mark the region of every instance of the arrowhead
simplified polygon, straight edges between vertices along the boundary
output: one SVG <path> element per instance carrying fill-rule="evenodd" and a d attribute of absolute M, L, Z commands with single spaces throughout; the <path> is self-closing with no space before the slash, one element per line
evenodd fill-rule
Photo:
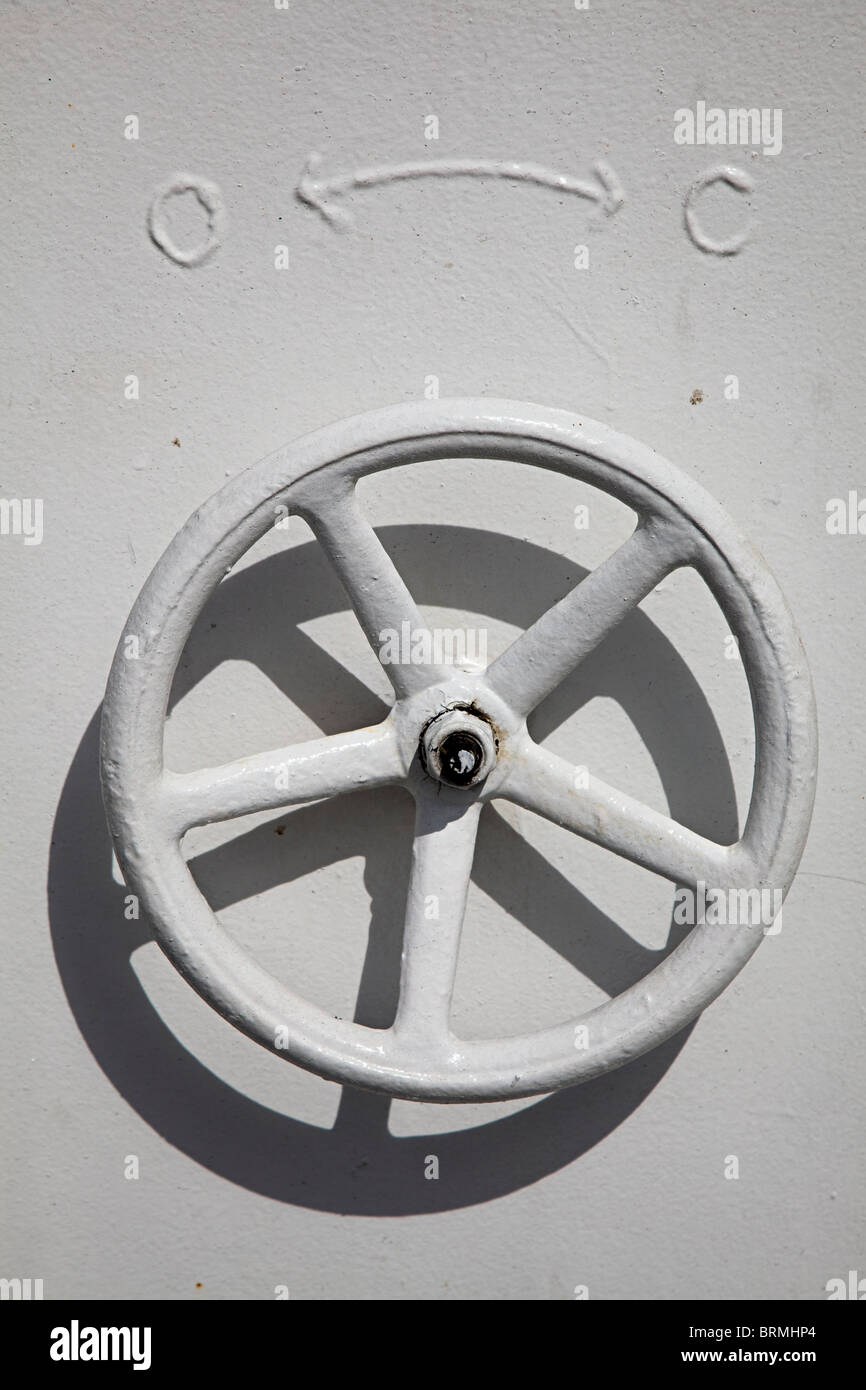
<path fill-rule="evenodd" d="M 621 207 L 625 199 L 625 195 L 617 176 L 611 166 L 602 160 L 597 160 L 593 167 L 601 185 L 603 191 L 599 199 L 600 204 L 606 214 L 611 215 Z"/>
<path fill-rule="evenodd" d="M 322 161 L 322 155 L 312 152 L 308 158 L 295 190 L 298 199 L 316 210 L 332 225 L 340 229 L 345 229 L 352 225 L 351 215 L 335 201 L 333 186 L 317 177 Z"/>

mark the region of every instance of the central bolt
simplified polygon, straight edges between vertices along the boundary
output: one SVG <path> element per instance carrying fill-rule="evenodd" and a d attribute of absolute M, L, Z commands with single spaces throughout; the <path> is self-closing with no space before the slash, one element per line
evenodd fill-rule
<path fill-rule="evenodd" d="M 457 786 L 465 786 L 471 783 L 483 761 L 484 751 L 478 739 L 471 732 L 455 731 L 445 737 L 439 746 L 440 774 L 443 780 Z"/>
<path fill-rule="evenodd" d="M 498 746 L 491 724 L 468 708 L 458 707 L 446 711 L 430 720 L 422 731 L 419 751 L 422 764 L 429 776 L 452 787 L 465 788 L 473 786 L 487 777 L 496 762 Z"/>

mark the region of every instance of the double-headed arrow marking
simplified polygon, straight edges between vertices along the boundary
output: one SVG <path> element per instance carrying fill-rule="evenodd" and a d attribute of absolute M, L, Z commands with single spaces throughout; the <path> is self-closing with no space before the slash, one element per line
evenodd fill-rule
<path fill-rule="evenodd" d="M 430 177 L 447 178 L 457 177 L 494 178 L 533 183 L 594 201 L 609 215 L 617 211 L 624 201 L 624 194 L 615 173 L 606 162 L 599 160 L 592 166 L 598 182 L 587 182 L 532 164 L 491 160 L 446 159 L 367 168 L 323 179 L 318 177 L 322 156 L 312 153 L 296 186 L 296 197 L 317 211 L 335 227 L 346 228 L 352 225 L 351 213 L 341 205 L 343 196 L 352 190 L 404 180 Z"/>

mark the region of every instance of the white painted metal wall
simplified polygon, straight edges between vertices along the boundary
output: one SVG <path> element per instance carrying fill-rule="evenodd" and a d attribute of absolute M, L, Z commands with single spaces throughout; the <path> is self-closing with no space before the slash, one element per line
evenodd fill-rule
<path fill-rule="evenodd" d="M 484 1299 L 826 1297 L 828 1281 L 864 1264 L 858 1154 L 862 1144 L 863 553 L 858 252 L 864 207 L 856 103 L 864 20 L 853 0 L 832 7 L 614 1 L 399 4 L 66 4 L 11 4 L 4 13 L 4 436 L 0 492 L 8 502 L 3 527 L 5 1023 L 5 1208 L 0 1276 L 43 1278 L 45 1297 Z M 759 545 L 791 604 L 813 666 L 822 741 L 811 839 L 776 933 L 691 1031 L 611 1076 L 542 1100 L 433 1107 L 346 1091 L 264 1052 L 213 1014 L 159 953 L 114 876 L 95 768 L 99 709 L 112 653 L 140 585 L 185 518 L 230 476 L 297 435 L 349 414 L 435 395 L 511 397 L 580 411 L 656 448 L 706 487 Z M 229 929 L 262 963 L 334 1013 L 378 1024 L 392 1008 L 411 830 L 411 803 L 398 791 L 372 792 L 190 836 L 196 876 Z M 733 839 L 750 794 L 752 734 L 745 680 L 722 617 L 693 575 L 668 579 L 533 720 L 547 745 L 710 837 Z M 471 1037 L 518 1032 L 568 1018 L 646 974 L 669 939 L 671 886 L 512 807 L 485 813 L 460 962 L 453 1024 Z M 185 769 L 378 719 L 389 689 L 306 526 L 295 520 L 263 541 L 222 585 L 195 632 L 178 675 L 166 746 L 171 765 Z M 492 656 L 629 534 L 627 509 L 588 488 L 513 464 L 443 462 L 400 469 L 364 482 L 362 499 L 430 623 L 483 629 Z M 596 188 L 595 163 L 625 194 L 606 211 L 573 187 L 455 173 L 462 161 L 517 161 Z M 697 144 L 714 122 L 712 108 L 766 111 L 755 144 Z M 295 194 L 312 152 L 322 153 L 320 196 L 352 217 L 342 231 Z M 152 201 L 181 175 L 200 180 L 210 213 L 188 192 Z M 453 176 L 395 181 L 394 170 L 434 160 Z M 687 199 L 696 179 L 720 166 L 734 174 Z M 200 264 L 176 263 L 212 240 Z M 359 169 L 384 178 L 350 187 Z"/>

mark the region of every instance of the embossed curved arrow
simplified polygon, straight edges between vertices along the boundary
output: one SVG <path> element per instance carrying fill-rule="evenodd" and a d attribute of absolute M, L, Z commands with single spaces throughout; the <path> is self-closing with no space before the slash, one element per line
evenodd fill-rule
<path fill-rule="evenodd" d="M 532 183 L 595 201 L 608 216 L 614 214 L 623 203 L 625 195 L 614 171 L 605 161 L 599 160 L 593 164 L 596 182 L 583 181 L 536 164 L 493 160 L 443 159 L 365 168 L 323 179 L 318 176 L 322 161 L 321 155 L 311 152 L 296 187 L 296 197 L 317 211 L 332 225 L 344 229 L 352 226 L 352 216 L 342 204 L 343 196 L 352 190 L 405 180 L 430 177 L 445 178 L 455 177 L 496 178 Z"/>

